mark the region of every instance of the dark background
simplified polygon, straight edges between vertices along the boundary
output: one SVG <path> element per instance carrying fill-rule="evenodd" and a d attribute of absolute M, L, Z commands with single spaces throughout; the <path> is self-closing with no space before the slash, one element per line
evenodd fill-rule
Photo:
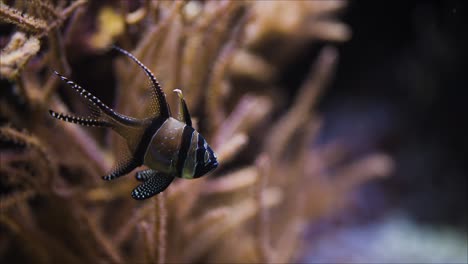
<path fill-rule="evenodd" d="M 431 224 L 448 224 L 466 229 L 468 225 L 467 200 L 467 119 L 467 69 L 466 65 L 467 33 L 467 4 L 463 1 L 351 1 L 343 17 L 353 30 L 352 40 L 340 46 L 340 59 L 335 80 L 324 96 L 320 108 L 326 117 L 321 141 L 340 139 L 357 155 L 377 150 L 386 151 L 394 157 L 396 166 L 393 175 L 387 179 L 369 184 L 363 188 L 361 210 L 365 216 L 379 216 L 389 209 L 403 209 L 419 222 Z"/>

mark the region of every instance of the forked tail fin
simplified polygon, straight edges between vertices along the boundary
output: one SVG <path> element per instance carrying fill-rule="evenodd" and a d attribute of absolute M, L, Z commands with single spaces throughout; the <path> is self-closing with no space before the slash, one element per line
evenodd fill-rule
<path fill-rule="evenodd" d="M 85 126 L 102 127 L 107 127 L 111 128 L 124 138 L 130 151 L 133 152 L 131 148 L 133 146 L 137 146 L 140 141 L 142 136 L 151 120 L 146 119 L 142 120 L 126 116 L 116 112 L 105 104 L 99 99 L 89 92 L 77 84 L 56 72 L 54 73 L 57 75 L 82 97 L 87 100 L 88 107 L 91 112 L 90 117 L 79 117 L 68 114 L 59 113 L 49 109 L 50 116 L 60 120 Z M 106 180 L 111 180 L 124 175 L 128 173 L 143 163 L 143 157 L 135 156 L 135 153 L 128 153 L 125 155 L 119 154 L 117 165 L 109 174 L 102 178 Z"/>
<path fill-rule="evenodd" d="M 102 127 L 109 127 L 112 125 L 111 124 L 107 122 L 94 119 L 79 117 L 74 116 L 72 115 L 59 113 L 52 110 L 49 110 L 49 114 L 56 119 L 72 123 L 78 124 L 83 126 Z"/>
<path fill-rule="evenodd" d="M 105 104 L 98 98 L 74 82 L 57 72 L 53 72 L 58 76 L 82 97 L 87 100 L 88 107 L 91 112 L 90 118 L 78 117 L 56 112 L 52 110 L 48 112 L 54 117 L 61 120 L 86 126 L 89 125 L 99 127 L 110 127 L 125 138 L 131 137 L 129 130 L 134 130 L 131 128 L 136 128 L 144 126 L 147 122 L 121 114 L 116 112 Z"/>
<path fill-rule="evenodd" d="M 103 102 L 88 91 L 69 79 L 55 71 L 53 72 L 58 76 L 65 82 L 74 90 L 81 96 L 87 100 L 89 104 L 88 104 L 94 114 L 97 115 L 103 113 L 110 118 L 124 125 L 133 126 L 137 126 L 141 125 L 141 121 L 137 119 L 130 117 L 126 116 L 116 112 L 105 104 Z"/>

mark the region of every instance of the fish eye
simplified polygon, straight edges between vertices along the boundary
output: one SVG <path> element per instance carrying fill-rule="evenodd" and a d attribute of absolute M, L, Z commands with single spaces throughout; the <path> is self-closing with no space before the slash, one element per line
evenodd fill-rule
<path fill-rule="evenodd" d="M 206 164 L 209 160 L 209 155 L 208 151 L 205 151 L 204 158 L 204 163 Z"/>

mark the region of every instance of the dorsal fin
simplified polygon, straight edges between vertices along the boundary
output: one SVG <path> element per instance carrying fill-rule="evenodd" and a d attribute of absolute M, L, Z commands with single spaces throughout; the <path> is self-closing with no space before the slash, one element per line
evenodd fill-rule
<path fill-rule="evenodd" d="M 177 93 L 180 100 L 179 105 L 179 115 L 178 119 L 182 122 L 185 122 L 187 126 L 192 126 L 192 123 L 190 114 L 181 90 L 179 89 L 175 89 L 174 92 Z"/>
<path fill-rule="evenodd" d="M 121 48 L 114 45 L 113 49 L 117 50 L 131 59 L 141 67 L 150 80 L 152 88 L 153 93 L 155 94 L 156 104 L 156 114 L 155 112 L 156 117 L 169 118 L 170 116 L 170 111 L 166 100 L 165 95 L 157 80 L 151 71 L 142 63 L 134 56 L 129 52 Z"/>

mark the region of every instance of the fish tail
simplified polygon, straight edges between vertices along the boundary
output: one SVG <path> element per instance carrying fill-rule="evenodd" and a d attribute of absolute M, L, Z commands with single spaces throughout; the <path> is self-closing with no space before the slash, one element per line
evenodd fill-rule
<path fill-rule="evenodd" d="M 89 106 L 94 113 L 98 115 L 102 114 L 109 119 L 110 123 L 114 123 L 119 124 L 133 126 L 140 124 L 140 120 L 130 117 L 121 114 L 116 112 L 111 108 L 105 104 L 98 98 L 91 93 L 80 86 L 66 77 L 55 71 L 53 72 L 58 76 L 65 82 L 74 90 L 81 96 L 85 99 L 88 100 Z"/>
<path fill-rule="evenodd" d="M 57 116 L 62 117 L 64 121 L 71 120 L 70 122 L 79 124 L 82 123 L 85 125 L 89 124 L 93 124 L 96 126 L 110 127 L 119 134 L 125 137 L 129 135 L 129 131 L 136 127 L 141 127 L 146 124 L 144 120 L 141 120 L 120 114 L 105 104 L 98 98 L 88 91 L 66 77 L 55 71 L 53 72 L 65 82 L 82 97 L 87 100 L 89 110 L 90 110 L 93 118 L 85 119 L 90 122 L 83 122 L 83 118 L 74 117 L 70 119 L 73 116 L 69 116 L 51 111 L 57 115 Z"/>
<path fill-rule="evenodd" d="M 83 126 L 100 127 L 110 127 L 113 126 L 109 123 L 105 121 L 87 118 L 79 117 L 67 114 L 65 114 L 53 111 L 54 110 L 49 110 L 49 114 L 56 119 L 71 123 L 78 124 Z"/>

